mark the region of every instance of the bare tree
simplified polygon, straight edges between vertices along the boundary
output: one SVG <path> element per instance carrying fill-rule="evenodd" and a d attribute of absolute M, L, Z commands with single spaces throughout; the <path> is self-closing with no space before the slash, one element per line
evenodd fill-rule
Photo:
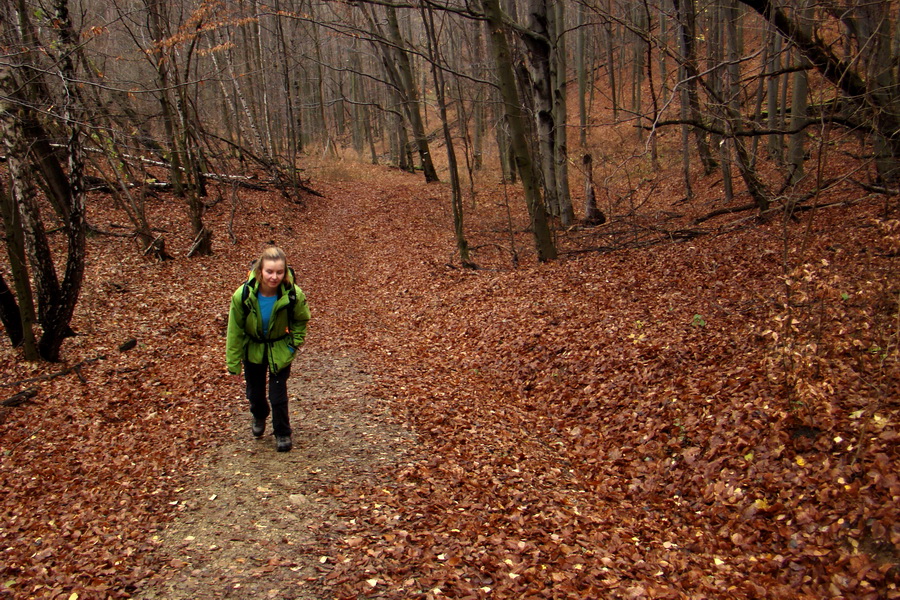
<path fill-rule="evenodd" d="M 860 60 L 845 60 L 838 57 L 816 32 L 808 34 L 797 19 L 791 18 L 785 10 L 768 0 L 741 0 L 747 5 L 772 23 L 784 37 L 797 47 L 818 71 L 844 95 L 848 108 L 841 116 L 843 121 L 870 133 L 876 153 L 875 164 L 879 180 L 893 186 L 900 180 L 900 89 L 893 66 L 897 46 L 891 38 L 893 26 L 889 3 L 880 2 L 851 4 L 839 13 L 840 21 L 852 31 Z"/>
<path fill-rule="evenodd" d="M 447 111 L 446 88 L 443 71 L 439 64 L 441 61 L 437 55 L 438 39 L 434 22 L 434 14 L 432 10 L 423 7 L 423 19 L 426 31 L 428 51 L 442 126 L 447 152 L 451 186 L 451 204 L 453 216 L 454 231 L 461 264 L 468 269 L 476 267 L 470 258 L 469 248 L 464 231 L 464 213 L 458 165 Z"/>
<path fill-rule="evenodd" d="M 6 245 L 15 292 L 15 296 L 4 280 L 0 289 L 0 315 L 10 341 L 15 346 L 22 346 L 25 360 L 35 360 L 39 358 L 34 330 L 35 314 L 26 261 L 24 233 L 18 218 L 18 212 L 12 196 L 4 188 L 0 182 L 0 216 L 4 225 Z"/>
<path fill-rule="evenodd" d="M 703 118 L 698 91 L 700 75 L 697 65 L 696 40 L 697 38 L 695 0 L 673 0 L 678 18 L 680 49 L 681 57 L 679 62 L 686 75 L 685 93 L 691 118 L 694 124 L 692 129 L 696 139 L 698 153 L 705 173 L 709 174 L 715 169 L 716 163 L 710 150 L 707 130 L 702 126 Z"/>
<path fill-rule="evenodd" d="M 794 71 L 791 98 L 790 129 L 792 133 L 789 139 L 787 160 L 790 170 L 790 179 L 792 183 L 797 183 L 801 178 L 804 172 L 805 138 L 806 134 L 804 125 L 808 118 L 807 112 L 808 104 L 808 82 L 807 71 L 810 67 L 809 61 L 800 53 L 799 58 L 799 69 Z M 798 17 L 800 28 L 804 35 L 810 35 L 812 28 L 811 20 L 813 15 L 812 4 L 810 0 L 801 0 L 801 5 L 798 12 Z"/>
<path fill-rule="evenodd" d="M 540 261 L 554 260 L 558 255 L 549 229 L 544 202 L 541 195 L 538 177 L 526 137 L 526 126 L 512 62 L 503 14 L 499 5 L 499 0 L 482 0 L 481 4 L 490 29 L 491 46 L 507 123 L 509 127 L 511 148 L 515 158 L 517 170 L 521 175 L 538 257 Z"/>
<path fill-rule="evenodd" d="M 82 165 L 77 150 L 81 144 L 80 120 L 73 118 L 80 111 L 79 100 L 72 92 L 77 80 L 73 64 L 66 58 L 73 38 L 65 0 L 57 0 L 52 17 L 57 36 L 55 50 L 45 52 L 59 61 L 57 71 L 63 96 L 62 104 L 67 117 L 65 121 L 67 173 L 50 144 L 51 137 L 39 118 L 38 106 L 47 114 L 54 104 L 41 80 L 42 69 L 32 62 L 32 52 L 23 53 L 20 63 L 0 62 L 0 125 L 13 187 L 8 194 L 0 194 L 3 205 L 2 214 L 7 235 L 7 243 L 17 292 L 27 358 L 34 358 L 31 333 L 31 286 L 21 252 L 27 255 L 34 286 L 38 316 L 42 332 L 36 347 L 37 355 L 46 360 L 57 362 L 64 339 L 73 334 L 69 324 L 80 292 L 85 262 L 85 212 L 83 188 L 80 184 Z M 56 216 L 61 221 L 67 240 L 65 266 L 62 281 L 58 278 L 56 266 L 37 198 L 36 182 L 40 184 Z M 34 43 L 29 15 L 19 12 L 18 22 L 28 42 Z M 2 32 L 8 39 L 16 34 L 8 28 Z"/>
<path fill-rule="evenodd" d="M 401 101 L 404 113 L 410 125 L 426 181 L 431 182 L 439 180 L 430 151 L 420 104 L 418 87 L 407 43 L 401 32 L 396 9 L 392 6 L 386 6 L 384 15 L 386 27 L 382 27 L 373 12 L 365 12 L 375 36 L 372 40 L 382 57 L 383 66 Z"/>

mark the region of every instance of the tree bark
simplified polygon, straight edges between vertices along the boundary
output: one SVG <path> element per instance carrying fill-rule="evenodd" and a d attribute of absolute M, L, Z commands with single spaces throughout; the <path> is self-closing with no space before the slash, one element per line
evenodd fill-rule
<path fill-rule="evenodd" d="M 593 226 L 602 224 L 606 222 L 606 218 L 602 211 L 597 207 L 595 187 L 593 183 L 592 164 L 592 156 L 586 153 L 583 158 L 583 163 L 585 174 L 584 192 L 585 198 L 585 215 L 584 220 L 586 225 Z"/>
<path fill-rule="evenodd" d="M 576 37 L 575 64 L 578 94 L 579 124 L 579 144 L 582 149 L 586 148 L 587 142 L 588 108 L 587 100 L 588 92 L 588 64 L 589 56 L 587 40 L 587 24 L 586 13 L 587 9 L 582 2 L 577 4 L 577 28 Z"/>
<path fill-rule="evenodd" d="M 697 67 L 696 38 L 696 23 L 695 0 L 673 0 L 679 22 L 680 34 L 681 61 L 687 76 L 686 84 L 688 102 L 692 119 L 697 123 L 702 123 L 704 119 L 701 109 L 698 88 L 699 72 Z M 692 127 L 698 151 L 705 174 L 710 175 L 717 166 L 712 156 L 707 132 L 699 127 Z"/>
<path fill-rule="evenodd" d="M 12 273 L 14 286 L 17 290 L 17 295 L 22 299 L 21 307 L 4 279 L 0 275 L 0 318 L 7 332 L 7 336 L 14 347 L 25 345 L 27 361 L 38 359 L 33 331 L 34 315 L 30 288 L 22 284 L 28 281 L 27 269 L 25 262 L 24 238 L 15 216 L 16 212 L 11 196 L 5 190 L 0 179 L 0 215 L 4 224 L 6 247 Z"/>
<path fill-rule="evenodd" d="M 511 147 L 514 154 L 517 168 L 521 176 L 538 258 L 541 262 L 557 259 L 557 251 L 551 235 L 544 204 L 538 183 L 538 175 L 533 163 L 526 136 L 526 127 L 513 67 L 501 9 L 498 0 L 482 0 L 482 5 L 490 30 L 491 49 L 495 60 L 500 89 L 507 122 L 509 126 Z"/>
<path fill-rule="evenodd" d="M 710 92 L 710 114 L 717 129 L 725 131 L 739 127 L 739 123 L 732 123 L 730 116 L 731 110 L 727 97 L 729 93 L 724 81 L 729 74 L 724 60 L 725 47 L 724 18 L 725 10 L 721 3 L 715 3 L 712 8 L 713 13 L 708 32 L 709 44 L 707 44 L 707 67 L 711 74 L 708 85 Z M 714 132 L 711 136 L 712 147 L 718 152 L 725 202 L 730 203 L 734 197 L 734 182 L 732 174 L 731 141 L 723 135 Z"/>
<path fill-rule="evenodd" d="M 788 153 L 787 160 L 790 171 L 790 180 L 792 184 L 798 183 L 802 178 L 804 172 L 806 131 L 802 126 L 807 120 L 808 94 L 808 81 L 806 69 L 811 65 L 806 57 L 798 53 L 799 66 L 805 70 L 799 70 L 794 73 L 791 97 L 790 128 L 793 132 L 788 141 Z M 800 29 L 804 35 L 811 35 L 813 11 L 810 0 L 802 0 L 798 15 Z"/>
<path fill-rule="evenodd" d="M 557 131 L 554 115 L 552 83 L 555 66 L 553 61 L 549 25 L 549 13 L 547 0 L 531 0 L 528 7 L 528 33 L 521 36 L 528 51 L 531 91 L 538 141 L 538 155 L 542 175 L 544 199 L 548 212 L 555 217 L 560 217 L 560 203 L 558 193 L 555 154 L 555 135 Z"/>
<path fill-rule="evenodd" d="M 767 125 L 770 131 L 775 131 L 782 126 L 781 114 L 784 108 L 779 101 L 779 86 L 781 65 L 782 37 L 770 24 L 767 28 L 767 45 L 770 57 L 768 64 L 767 91 Z M 774 133 L 768 136 L 767 149 L 770 157 L 780 165 L 783 161 L 783 135 L 779 133 Z"/>
<path fill-rule="evenodd" d="M 385 63 L 389 70 L 394 70 L 403 100 L 404 111 L 409 120 L 426 182 L 435 182 L 439 180 L 431 155 L 420 106 L 418 89 L 406 45 L 401 33 L 395 9 L 390 6 L 386 8 L 389 37 L 393 44 L 393 48 L 389 52 L 396 63 L 396 68 L 392 69 L 389 59 L 385 58 Z M 388 51 L 387 47 L 382 44 L 382 49 Z"/>
<path fill-rule="evenodd" d="M 454 227 L 454 234 L 462 266 L 466 268 L 473 268 L 477 265 L 471 262 L 468 243 L 464 231 L 464 210 L 458 165 L 450 125 L 448 118 L 445 85 L 442 68 L 438 64 L 437 48 L 438 42 L 432 13 L 430 8 L 424 8 L 423 14 L 428 40 L 428 48 L 435 91 L 447 152 L 449 174 L 451 186 L 451 204 Z"/>
<path fill-rule="evenodd" d="M 152 61 L 157 73 L 158 99 L 167 139 L 170 145 L 169 161 L 170 165 L 170 178 L 176 195 L 183 196 L 184 191 L 181 149 L 177 145 L 176 124 L 173 105 L 170 97 L 169 62 L 162 54 L 160 47 L 162 40 L 166 37 L 163 27 L 163 19 L 161 12 L 164 8 L 164 0 L 143 0 L 148 13 L 148 22 L 151 38 L 154 43 L 156 54 Z"/>
<path fill-rule="evenodd" d="M 288 61 L 291 54 L 288 50 L 288 46 L 281 17 L 275 17 L 276 37 L 280 50 L 282 89 L 285 105 L 286 142 L 288 157 L 288 169 L 292 184 L 296 185 L 299 181 L 299 175 L 297 169 L 297 161 L 300 149 L 298 142 L 299 138 L 299 110 L 295 110 L 293 92 L 294 88 Z M 280 0 L 274 0 L 274 6 L 276 13 L 280 12 Z"/>
<path fill-rule="evenodd" d="M 726 79 L 728 83 L 725 107 L 728 112 L 729 128 L 733 133 L 739 133 L 745 128 L 740 103 L 741 85 L 739 63 L 738 11 L 737 0 L 723 0 L 723 20 L 725 27 L 725 44 L 727 55 Z M 768 210 L 771 202 L 770 194 L 755 168 L 755 164 L 745 145 L 746 137 L 733 135 L 729 141 L 734 147 L 736 164 L 751 196 L 762 214 Z"/>
<path fill-rule="evenodd" d="M 618 118 L 619 104 L 618 100 L 619 94 L 618 90 L 619 84 L 615 74 L 616 66 L 614 47 L 614 29 L 612 19 L 606 21 L 605 44 L 607 67 L 607 72 L 610 90 L 609 93 L 612 103 L 613 122 L 618 124 Z M 608 8 L 608 14 L 612 15 L 613 0 L 607 0 Z"/>
<path fill-rule="evenodd" d="M 560 210 L 560 222 L 563 227 L 569 227 L 575 220 L 568 178 L 568 146 L 567 79 L 567 54 L 565 30 L 565 15 L 563 2 L 550 3 L 550 25 L 551 39 L 556 42 L 550 47 L 554 48 L 556 68 L 552 73 L 553 77 L 552 87 L 555 130 L 554 143 L 554 153 L 557 193 Z"/>
<path fill-rule="evenodd" d="M 740 0 L 768 20 L 809 59 L 814 67 L 830 82 L 841 91 L 848 101 L 859 109 L 860 116 L 854 119 L 869 129 L 876 138 L 876 148 L 881 148 L 880 155 L 877 161 L 879 178 L 888 183 L 893 183 L 900 179 L 900 92 L 897 85 L 884 85 L 894 80 L 890 70 L 882 71 L 882 78 L 866 78 L 854 68 L 855 62 L 848 62 L 834 55 L 828 46 L 817 36 L 806 34 L 798 22 L 788 17 L 785 11 L 768 0 Z M 885 18 L 871 22 L 864 13 L 856 22 L 867 22 L 870 26 L 877 26 L 878 33 L 860 40 L 860 45 L 868 47 L 881 43 L 883 26 L 891 21 Z M 865 7 L 883 16 L 890 3 L 876 2 Z M 850 23 L 853 14 L 845 19 Z"/>
<path fill-rule="evenodd" d="M 37 345 L 37 353 L 45 360 L 58 361 L 63 340 L 72 334 L 69 324 L 79 295 L 84 270 L 85 246 L 84 198 L 80 188 L 73 187 L 48 142 L 49 137 L 33 112 L 38 99 L 21 96 L 21 91 L 35 88 L 23 87 L 13 68 L 0 64 L 0 94 L 10 100 L 0 103 L 0 125 L 7 150 L 7 160 L 14 187 L 10 195 L 15 213 L 10 219 L 3 211 L 7 227 L 12 222 L 21 227 L 25 241 L 24 246 L 33 270 L 31 274 L 37 294 L 38 319 L 43 333 Z M 58 280 L 55 264 L 35 196 L 34 181 L 37 176 L 41 177 L 51 205 L 63 220 L 67 241 L 67 255 L 63 280 Z M 30 297 L 29 282 L 18 279 L 25 274 L 20 270 L 14 272 L 20 300 Z M 29 325 L 26 321 L 29 309 L 23 306 L 23 330 L 27 338 Z M 77 141 L 79 134 L 75 129 L 69 135 Z M 8 239 L 16 237 L 7 229 Z M 63 69 L 63 77 L 72 77 Z M 70 165 L 79 159 L 70 157 Z M 68 79 L 68 84 L 74 84 L 74 79 Z M 11 263 L 16 261 L 11 254 Z"/>

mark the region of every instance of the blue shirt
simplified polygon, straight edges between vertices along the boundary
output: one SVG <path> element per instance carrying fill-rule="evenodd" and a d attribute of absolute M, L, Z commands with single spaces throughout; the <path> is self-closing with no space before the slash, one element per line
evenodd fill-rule
<path fill-rule="evenodd" d="M 259 293 L 258 300 L 262 320 L 263 332 L 264 336 L 268 331 L 274 305 L 278 297 L 277 295 L 271 296 L 264 296 Z"/>

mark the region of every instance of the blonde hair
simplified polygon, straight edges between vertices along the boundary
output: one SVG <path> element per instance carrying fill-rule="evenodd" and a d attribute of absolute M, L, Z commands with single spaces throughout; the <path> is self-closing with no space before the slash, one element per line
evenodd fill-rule
<path fill-rule="evenodd" d="M 286 255 L 282 249 L 276 246 L 269 246 L 264 250 L 259 258 L 255 261 L 253 269 L 253 275 L 258 282 L 261 282 L 263 263 L 264 261 L 277 262 L 281 262 L 284 264 L 286 272 L 285 279 L 287 279 L 287 260 Z"/>

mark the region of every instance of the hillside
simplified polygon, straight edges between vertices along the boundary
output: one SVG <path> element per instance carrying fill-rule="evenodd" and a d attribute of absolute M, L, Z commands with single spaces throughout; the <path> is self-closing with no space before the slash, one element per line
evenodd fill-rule
<path fill-rule="evenodd" d="M 360 471 L 334 463 L 331 483 L 306 490 L 328 508 L 330 528 L 305 545 L 280 546 L 278 560 L 255 573 L 276 598 L 752 598 L 898 598 L 898 322 L 897 255 L 900 243 L 895 201 L 859 196 L 849 205 L 805 212 L 787 223 L 723 216 L 704 225 L 706 234 L 686 240 L 645 233 L 681 229 L 714 206 L 707 200 L 681 206 L 664 191 L 647 196 L 640 229 L 617 217 L 602 227 L 558 232 L 561 260 L 537 265 L 516 191 L 489 182 L 466 218 L 478 271 L 457 268 L 447 189 L 386 168 L 346 166 L 339 176 L 317 173 L 315 186 L 325 195 L 297 205 L 274 193 L 243 192 L 233 226 L 237 244 L 228 239 L 229 202 L 218 202 L 206 217 L 216 236 L 213 257 L 147 263 L 127 238 L 98 235 L 89 240 L 88 275 L 63 364 L 22 364 L 7 344 L 0 348 L 3 397 L 33 386 L 38 394 L 22 405 L 0 409 L 0 539 L 3 595 L 19 598 L 149 597 L 173 578 L 201 577 L 187 553 L 178 559 L 162 541 L 173 527 L 184 533 L 184 490 L 203 489 L 218 464 L 209 457 L 250 444 L 240 387 L 223 376 L 225 306 L 249 262 L 269 240 L 285 247 L 312 306 L 308 373 L 293 378 L 301 391 L 316 376 L 333 379 L 326 405 L 300 392 L 295 411 L 357 415 L 382 431 L 398 431 L 389 462 Z M 275 465 L 283 457 L 254 445 L 254 467 L 277 470 L 282 482 L 265 507 L 282 512 L 312 477 L 302 464 L 316 449 L 295 450 L 291 470 Z M 183 205 L 165 194 L 154 203 L 155 220 L 174 250 L 191 245 Z M 92 200 L 91 223 L 102 231 L 123 222 L 100 196 Z M 341 391 L 337 356 L 366 374 Z M 117 350 L 130 337 L 138 341 L 133 350 Z M 236 544 L 226 534 L 216 545 Z M 290 518 L 277 526 L 293 532 Z"/>

